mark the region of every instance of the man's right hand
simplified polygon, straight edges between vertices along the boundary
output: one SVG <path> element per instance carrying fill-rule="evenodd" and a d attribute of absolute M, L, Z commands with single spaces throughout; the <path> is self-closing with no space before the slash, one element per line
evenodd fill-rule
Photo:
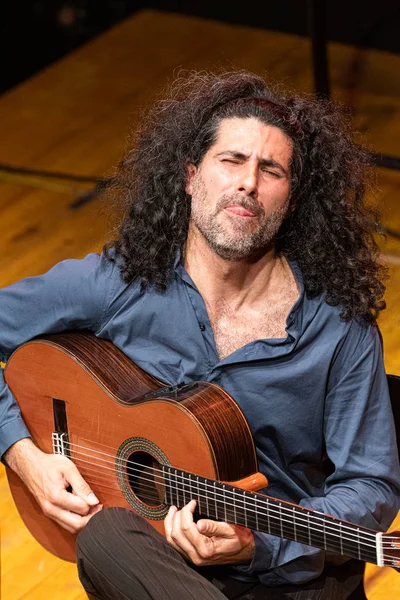
<path fill-rule="evenodd" d="M 5 454 L 5 459 L 8 465 L 22 480 L 36 499 L 44 514 L 72 533 L 77 533 L 83 528 L 94 514 L 101 510 L 102 506 L 86 482 L 82 477 L 73 462 L 64 456 L 44 453 L 34 444 L 30 438 L 24 438 L 11 446 Z M 73 492 L 68 491 L 69 486 Z"/>

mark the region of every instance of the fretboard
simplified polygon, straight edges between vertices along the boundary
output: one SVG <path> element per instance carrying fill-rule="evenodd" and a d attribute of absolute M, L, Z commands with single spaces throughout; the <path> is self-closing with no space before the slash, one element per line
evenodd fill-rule
<path fill-rule="evenodd" d="M 377 560 L 376 540 L 377 532 L 300 506 L 258 493 L 250 492 L 164 465 L 163 469 L 165 481 L 165 503 L 181 508 L 191 500 L 196 500 L 199 516 L 227 522 L 283 538 L 376 564 Z"/>

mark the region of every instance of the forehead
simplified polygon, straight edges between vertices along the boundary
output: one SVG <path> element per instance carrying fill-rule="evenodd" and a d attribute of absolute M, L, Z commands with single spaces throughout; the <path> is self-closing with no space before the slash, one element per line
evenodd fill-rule
<path fill-rule="evenodd" d="M 278 152 L 286 155 L 291 156 L 293 145 L 292 140 L 280 129 L 273 125 L 267 125 L 255 118 L 251 117 L 249 118 L 231 118 L 223 119 L 218 127 L 215 143 L 211 146 L 210 151 L 214 152 L 231 151 L 233 150 L 243 152 L 247 154 L 255 151 L 260 151 L 270 156 L 272 152 Z"/>

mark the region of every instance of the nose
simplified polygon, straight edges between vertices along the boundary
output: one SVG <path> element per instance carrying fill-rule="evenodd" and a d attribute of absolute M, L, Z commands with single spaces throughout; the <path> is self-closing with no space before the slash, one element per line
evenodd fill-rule
<path fill-rule="evenodd" d="M 258 165 L 248 164 L 243 164 L 238 177 L 237 184 L 237 191 L 256 198 L 258 194 Z"/>

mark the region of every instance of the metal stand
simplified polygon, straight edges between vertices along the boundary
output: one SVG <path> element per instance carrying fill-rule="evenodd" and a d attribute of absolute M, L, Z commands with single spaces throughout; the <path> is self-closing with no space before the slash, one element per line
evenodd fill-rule
<path fill-rule="evenodd" d="M 328 67 L 325 9 L 325 2 L 318 0 L 307 0 L 308 19 L 309 31 L 311 39 L 312 49 L 312 60 L 314 84 L 315 93 L 318 98 L 325 99 L 330 99 L 329 65 Z M 393 156 L 371 153 L 371 162 L 379 167 L 396 170 L 400 170 L 400 158 Z"/>

